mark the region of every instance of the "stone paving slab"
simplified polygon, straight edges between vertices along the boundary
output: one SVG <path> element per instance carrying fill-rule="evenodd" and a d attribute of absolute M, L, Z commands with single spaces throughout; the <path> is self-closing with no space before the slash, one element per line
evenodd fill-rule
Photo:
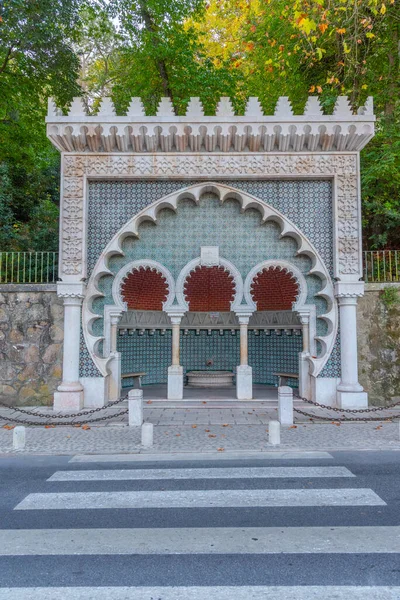
<path fill-rule="evenodd" d="M 268 434 L 266 425 L 228 425 L 215 424 L 207 426 L 201 425 L 162 425 L 154 427 L 154 446 L 147 451 L 140 447 L 140 428 L 130 428 L 126 426 L 93 427 L 86 430 L 74 427 L 60 427 L 48 429 L 36 427 L 28 428 L 26 432 L 26 447 L 22 453 L 47 454 L 61 454 L 150 453 L 189 453 L 267 451 L 272 449 L 331 450 L 400 450 L 399 423 L 380 423 L 314 424 L 299 424 L 294 427 L 283 427 L 281 431 L 281 445 L 272 447 L 268 443 Z M 0 453 L 5 454 L 12 453 L 12 430 L 0 429 Z"/>

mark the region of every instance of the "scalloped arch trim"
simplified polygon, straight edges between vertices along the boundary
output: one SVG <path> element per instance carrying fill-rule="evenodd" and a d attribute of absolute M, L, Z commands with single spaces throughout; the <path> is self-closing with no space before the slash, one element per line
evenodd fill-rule
<path fill-rule="evenodd" d="M 322 280 L 322 289 L 316 294 L 327 301 L 328 309 L 326 313 L 318 316 L 327 323 L 327 334 L 316 338 L 321 344 L 322 352 L 319 358 L 310 358 L 312 372 L 314 376 L 318 375 L 330 356 L 336 336 L 338 323 L 336 306 L 331 278 L 317 250 L 308 239 L 293 223 L 277 210 L 258 198 L 235 188 L 218 182 L 205 182 L 186 187 L 161 198 L 145 208 L 126 223 L 113 237 L 105 248 L 95 266 L 89 281 L 82 311 L 83 331 L 88 350 L 93 360 L 103 375 L 107 374 L 109 357 L 101 358 L 96 351 L 99 343 L 106 337 L 93 335 L 92 326 L 94 321 L 102 317 L 92 311 L 93 299 L 105 296 L 98 287 L 100 278 L 106 275 L 114 276 L 108 265 L 109 258 L 116 255 L 124 256 L 122 245 L 124 238 L 131 236 L 139 238 L 139 230 L 141 222 L 149 220 L 156 224 L 159 211 L 165 208 L 177 211 L 180 200 L 191 199 L 197 206 L 203 193 L 211 192 L 217 196 L 221 204 L 230 199 L 240 202 L 242 213 L 251 208 L 260 211 L 262 224 L 272 220 L 279 225 L 281 238 L 287 236 L 293 238 L 298 246 L 297 255 L 304 254 L 311 258 L 311 268 L 308 274 L 315 275 Z M 239 295 L 237 284 L 233 309 L 244 301 L 244 287 L 242 283 Z M 168 272 L 169 295 L 166 305 L 171 306 L 172 302 L 170 281 L 175 289 L 172 276 L 166 268 L 157 262 L 157 266 Z M 113 284 L 114 302 L 118 303 Z M 136 261 L 144 265 L 150 261 Z M 184 287 L 176 285 L 176 289 L 180 289 Z"/>

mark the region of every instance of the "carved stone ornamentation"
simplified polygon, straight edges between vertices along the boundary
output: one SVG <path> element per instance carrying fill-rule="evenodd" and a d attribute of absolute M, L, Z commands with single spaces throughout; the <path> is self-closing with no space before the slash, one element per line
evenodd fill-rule
<path fill-rule="evenodd" d="M 362 276 L 359 222 L 359 189 L 357 173 L 357 153 L 338 154 L 284 153 L 255 155 L 247 152 L 230 155 L 225 153 L 201 154 L 111 154 L 64 154 L 63 159 L 62 231 L 60 277 L 67 280 L 79 280 L 86 276 L 85 253 L 85 194 L 86 180 L 107 177 L 157 178 L 174 177 L 203 179 L 248 178 L 288 177 L 299 176 L 332 178 L 335 184 L 336 218 L 336 240 L 335 277 L 356 279 Z"/>

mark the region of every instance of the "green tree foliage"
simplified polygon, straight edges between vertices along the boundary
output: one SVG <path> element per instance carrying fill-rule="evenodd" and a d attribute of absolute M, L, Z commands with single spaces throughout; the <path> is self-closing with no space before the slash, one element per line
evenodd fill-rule
<path fill-rule="evenodd" d="M 47 110 L 47 97 L 52 94 L 63 107 L 73 96 L 81 93 L 77 80 L 79 69 L 79 61 L 70 44 L 78 21 L 79 0 L 5 0 L 0 5 L 0 160 L 2 181 L 7 178 L 7 204 L 2 196 L 3 209 L 7 205 L 7 220 L 2 232 L 1 246 L 25 249 L 44 249 L 35 245 L 35 237 L 29 238 L 21 234 L 25 224 L 29 223 L 39 206 L 49 206 L 49 202 L 58 203 L 59 156 L 46 139 L 44 121 Z M 56 226 L 53 222 L 49 250 L 57 248 L 58 235 Z M 10 218 L 13 222 L 11 239 L 4 234 L 4 229 L 8 231 Z M 38 227 L 47 227 L 48 223 L 41 225 L 37 223 Z"/>
<path fill-rule="evenodd" d="M 318 95 L 325 110 L 331 112 L 337 95 L 348 95 L 355 109 L 370 95 L 374 96 L 377 116 L 377 135 L 362 153 L 362 174 L 365 246 L 371 248 L 400 247 L 400 105 L 400 16 L 397 0 L 194 0 L 5 0 L 0 7 L 0 161 L 0 173 L 4 187 L 0 200 L 0 216 L 9 235 L 2 236 L 12 247 L 54 249 L 57 245 L 55 205 L 58 199 L 58 156 L 45 137 L 44 121 L 46 97 L 55 96 L 59 105 L 65 107 L 74 95 L 82 95 L 89 112 L 96 112 L 101 96 L 111 95 L 118 111 L 126 110 L 132 96 L 141 96 L 148 114 L 154 114 L 161 96 L 170 96 L 177 114 L 183 114 L 190 96 L 200 96 L 207 114 L 211 114 L 220 96 L 230 96 L 240 114 L 249 95 L 258 96 L 267 112 L 273 110 L 278 96 L 287 95 L 292 99 L 295 111 L 301 112 L 309 94 Z"/>

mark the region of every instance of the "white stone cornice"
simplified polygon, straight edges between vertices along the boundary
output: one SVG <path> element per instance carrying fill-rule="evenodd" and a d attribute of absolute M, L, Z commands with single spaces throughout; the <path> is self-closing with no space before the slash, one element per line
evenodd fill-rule
<path fill-rule="evenodd" d="M 294 115 L 288 97 L 279 98 L 273 115 L 264 115 L 257 98 L 249 98 L 244 116 L 235 115 L 229 98 L 223 97 L 218 104 L 215 116 L 205 116 L 199 98 L 191 98 L 185 116 L 175 116 L 171 100 L 162 98 L 155 116 L 146 116 L 139 98 L 133 98 L 126 115 L 117 116 L 112 102 L 108 97 L 102 100 L 100 111 L 95 115 L 86 116 L 81 98 L 74 99 L 68 115 L 62 115 L 50 98 L 48 115 L 46 119 L 48 137 L 60 152 L 184 152 L 277 152 L 360 151 L 373 136 L 375 119 L 371 99 L 353 115 L 346 97 L 338 97 L 333 115 L 324 115 L 316 97 L 309 97 L 302 115 Z"/>

